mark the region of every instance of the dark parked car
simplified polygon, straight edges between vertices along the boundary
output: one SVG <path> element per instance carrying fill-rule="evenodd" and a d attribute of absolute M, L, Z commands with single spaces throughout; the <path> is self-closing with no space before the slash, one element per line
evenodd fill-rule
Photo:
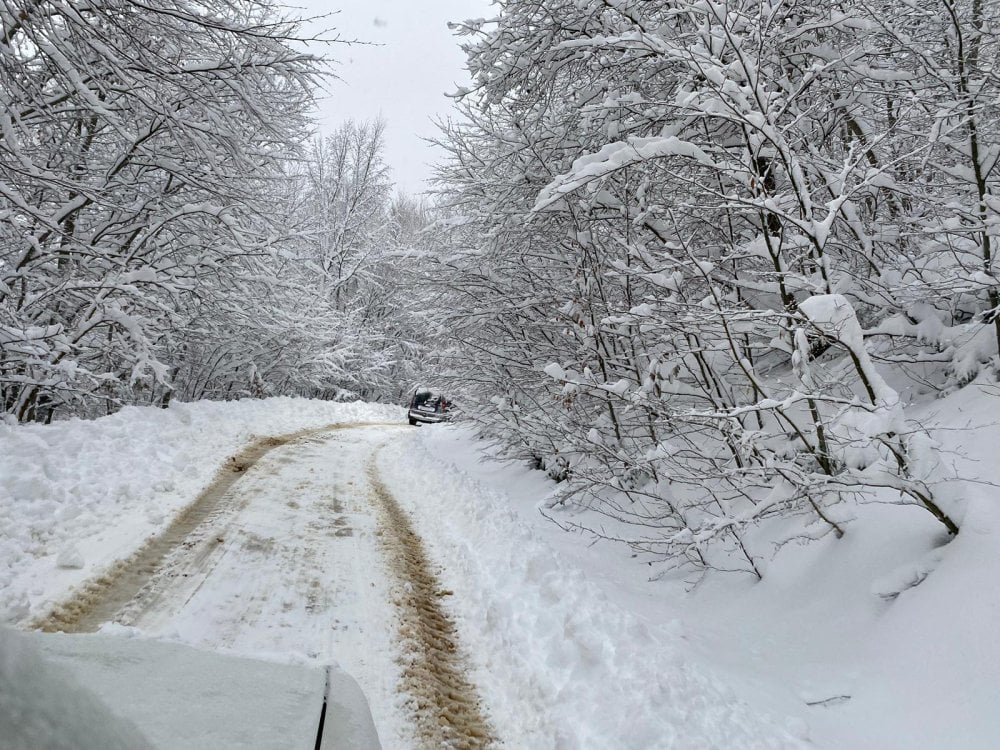
<path fill-rule="evenodd" d="M 408 415 L 408 420 L 411 425 L 415 425 L 419 423 L 436 423 L 448 421 L 451 415 L 451 404 L 445 396 L 428 388 L 421 387 L 416 389 L 410 401 Z"/>

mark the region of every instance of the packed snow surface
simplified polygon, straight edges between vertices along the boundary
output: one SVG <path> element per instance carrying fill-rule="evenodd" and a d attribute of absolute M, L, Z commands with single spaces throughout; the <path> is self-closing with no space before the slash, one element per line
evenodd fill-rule
<path fill-rule="evenodd" d="M 75 419 L 49 426 L 0 424 L 0 622 L 18 622 L 43 609 L 62 593 L 133 550 L 145 537 L 162 529 L 174 514 L 194 500 L 228 458 L 249 443 L 253 436 L 277 435 L 334 423 L 398 421 L 403 410 L 393 406 L 277 398 L 260 401 L 173 403 L 166 409 L 128 407 L 109 417 L 91 421 Z"/>

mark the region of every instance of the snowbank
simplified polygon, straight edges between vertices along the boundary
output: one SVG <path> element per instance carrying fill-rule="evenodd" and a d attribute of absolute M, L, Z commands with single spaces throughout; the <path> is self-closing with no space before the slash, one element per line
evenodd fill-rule
<path fill-rule="evenodd" d="M 550 547 L 540 533 L 510 508 L 511 500 L 435 457 L 425 443 L 432 430 L 423 430 L 412 438 L 395 441 L 383 451 L 378 465 L 388 487 L 407 509 L 441 569 L 441 583 L 455 594 L 447 598 L 474 666 L 474 678 L 504 742 L 511 747 L 617 747 L 689 749 L 718 748 L 796 748 L 808 746 L 793 735 L 803 728 L 795 718 L 763 716 L 734 694 L 725 684 L 688 657 L 684 629 L 678 622 L 650 623 L 609 598 L 573 564 Z"/>
<path fill-rule="evenodd" d="M 511 745 L 550 746 L 562 740 L 570 747 L 774 747 L 789 742 L 780 729 L 825 749 L 988 750 L 1000 747 L 1000 699 L 995 687 L 1000 668 L 1000 644 L 994 635 L 1000 612 L 1000 504 L 996 488 L 1000 485 L 1000 386 L 981 381 L 939 399 L 906 407 L 905 416 L 924 427 L 935 470 L 926 479 L 940 501 L 963 508 L 960 534 L 950 542 L 941 525 L 919 505 L 901 506 L 890 489 L 842 506 L 850 520 L 844 538 L 776 548 L 763 580 L 715 573 L 695 586 L 679 577 L 645 580 L 650 569 L 630 558 L 628 548 L 561 531 L 537 513 L 554 487 L 539 473 L 508 464 L 485 462 L 471 433 L 454 426 L 419 431 L 410 446 L 387 449 L 382 469 L 394 462 L 405 475 L 396 490 L 409 483 L 420 500 L 408 508 L 443 570 L 444 585 L 453 589 L 463 638 L 487 659 L 477 666 L 502 725 L 544 701 L 552 714 L 523 724 Z M 599 528 L 600 518 L 580 509 L 566 509 L 567 519 Z M 523 697 L 502 685 L 524 683 Z M 741 700 L 755 708 L 747 722 Z"/>
<path fill-rule="evenodd" d="M 226 459 L 257 436 L 284 434 L 333 423 L 399 421 L 406 415 L 400 407 L 284 398 L 227 402 L 172 403 L 169 409 L 128 407 L 111 416 L 95 420 L 72 420 L 49 425 L 0 425 L 0 622 L 22 623 L 114 560 L 124 557 L 150 535 L 159 532 L 179 510 L 195 499 Z"/>

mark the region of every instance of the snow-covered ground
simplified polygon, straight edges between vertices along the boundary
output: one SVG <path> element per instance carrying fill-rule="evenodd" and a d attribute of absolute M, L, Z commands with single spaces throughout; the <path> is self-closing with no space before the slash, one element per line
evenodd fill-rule
<path fill-rule="evenodd" d="M 394 590 L 378 552 L 365 475 L 370 461 L 424 540 L 458 631 L 459 643 L 493 731 L 510 747 L 972 749 L 1000 747 L 1000 648 L 993 632 L 1000 617 L 1000 510 L 994 484 L 1000 477 L 992 452 L 1000 439 L 1000 400 L 989 385 L 975 384 L 914 411 L 941 445 L 942 469 L 982 481 L 950 482 L 967 507 L 960 536 L 946 547 L 928 513 L 915 509 L 860 504 L 846 537 L 781 549 L 759 584 L 738 576 L 712 575 L 693 589 L 683 579 L 648 580 L 650 571 L 624 549 L 561 531 L 537 512 L 554 486 L 534 471 L 484 460 L 480 444 L 461 426 L 374 426 L 341 431 L 280 447 L 267 455 L 236 485 L 246 500 L 201 565 L 179 557 L 170 582 L 131 613 L 144 634 L 242 654 L 301 661 L 338 661 L 367 691 L 385 748 L 412 746 L 404 702 L 394 693 L 400 661 L 392 635 Z M 331 423 L 403 421 L 402 409 L 273 398 L 262 402 L 178 404 L 167 410 L 129 409 L 106 419 L 41 426 L 0 427 L 0 606 L 8 623 L 23 625 L 161 529 L 211 481 L 218 468 L 254 436 L 284 434 Z"/>
<path fill-rule="evenodd" d="M 93 421 L 72 420 L 51 426 L 0 424 L 0 622 L 22 620 L 43 610 L 66 591 L 133 550 L 147 536 L 161 530 L 177 511 L 193 501 L 225 462 L 256 436 L 273 436 L 334 423 L 400 420 L 404 411 L 393 406 L 337 403 L 299 399 L 276 398 L 263 401 L 172 403 L 168 410 L 128 407 L 111 416 Z"/>
<path fill-rule="evenodd" d="M 435 427 L 389 445 L 381 454 L 379 465 L 391 488 L 406 506 L 441 567 L 442 584 L 456 593 L 451 599 L 460 631 L 476 669 L 475 680 L 504 740 L 512 747 L 661 748 L 799 748 L 802 725 L 796 718 L 760 713 L 689 649 L 683 626 L 670 606 L 639 611 L 613 590 L 643 572 L 614 562 L 589 569 L 554 538 L 560 533 L 531 510 L 551 489 L 535 476 L 509 466 L 475 479 L 477 455 L 471 435 L 459 428 Z"/>
<path fill-rule="evenodd" d="M 397 436 L 405 425 L 362 427 L 321 435 L 271 451 L 254 466 L 234 489 L 247 501 L 243 508 L 205 529 L 211 549 L 204 557 L 179 554 L 123 614 L 128 625 L 147 635 L 223 652 L 317 664 L 336 663 L 355 677 L 364 687 L 386 747 L 398 747 L 410 735 L 404 725 L 405 713 L 396 694 L 401 653 L 394 641 L 395 619 L 391 578 L 379 550 L 379 536 L 365 480 L 367 458 L 378 445 Z"/>
<path fill-rule="evenodd" d="M 788 545 L 774 556 L 761 583 L 737 575 L 715 574 L 693 586 L 682 578 L 652 580 L 626 549 L 559 530 L 539 514 L 554 486 L 536 472 L 486 459 L 470 435 L 455 427 L 421 432 L 412 446 L 396 445 L 384 465 L 394 462 L 415 481 L 421 465 L 431 484 L 453 486 L 448 492 L 430 491 L 410 510 L 444 562 L 446 584 L 464 590 L 455 601 L 466 636 L 484 656 L 483 675 L 521 668 L 541 684 L 552 705 L 551 727 L 584 726 L 572 736 L 587 746 L 615 745 L 608 738 L 629 738 L 628 746 L 752 747 L 754 734 L 736 708 L 717 713 L 699 708 L 714 688 L 747 701 L 751 712 L 816 747 L 852 750 L 983 750 L 1000 747 L 1000 644 L 994 635 L 1000 614 L 1000 469 L 994 452 L 1000 443 L 1000 389 L 980 382 L 910 411 L 925 425 L 942 461 L 936 491 L 965 509 L 960 535 L 944 547 L 940 526 L 921 508 L 862 503 L 852 509 L 855 519 L 842 540 L 831 537 L 807 546 Z M 690 741 L 699 722 L 716 722 L 734 732 L 725 743 L 709 734 Z M 643 731 L 662 722 L 683 729 L 674 741 L 657 741 Z M 517 695 L 494 696 L 494 706 L 515 716 Z M 530 632 L 535 640 L 528 653 L 508 645 Z M 632 711 L 594 711 L 607 705 L 628 706 Z M 716 711 L 727 703 L 708 698 Z M 762 734 L 761 746 L 777 741 Z M 698 680 L 687 678 L 690 664 Z"/>

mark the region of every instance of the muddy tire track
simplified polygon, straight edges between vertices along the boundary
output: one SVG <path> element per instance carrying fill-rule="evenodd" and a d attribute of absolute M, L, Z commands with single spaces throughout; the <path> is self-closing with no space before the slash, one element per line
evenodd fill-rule
<path fill-rule="evenodd" d="M 210 533 L 211 527 L 221 519 L 234 516 L 245 504 L 247 499 L 229 491 L 246 472 L 270 451 L 289 443 L 308 439 L 326 432 L 373 425 L 371 423 L 333 424 L 282 435 L 259 438 L 225 462 L 210 485 L 189 505 L 182 510 L 159 535 L 149 538 L 129 556 L 120 560 L 75 591 L 69 599 L 57 605 L 48 613 L 28 623 L 27 628 L 51 632 L 83 633 L 96 631 L 103 623 L 111 621 L 139 597 L 152 580 L 163 575 L 165 564 L 172 554 L 183 548 L 191 549 L 189 563 L 203 565 L 224 539 Z"/>
<path fill-rule="evenodd" d="M 466 668 L 459 649 L 455 625 L 441 605 L 441 599 L 452 593 L 442 589 L 435 575 L 420 538 L 415 532 L 408 517 L 379 477 L 376 465 L 377 449 L 368 464 L 367 471 L 374 506 L 380 516 L 381 541 L 390 566 L 400 585 L 396 603 L 400 611 L 399 637 L 402 643 L 401 691 L 410 698 L 409 707 L 413 715 L 420 746 L 428 748 L 487 748 L 498 744 L 482 712 L 476 689 L 465 676 Z"/>

